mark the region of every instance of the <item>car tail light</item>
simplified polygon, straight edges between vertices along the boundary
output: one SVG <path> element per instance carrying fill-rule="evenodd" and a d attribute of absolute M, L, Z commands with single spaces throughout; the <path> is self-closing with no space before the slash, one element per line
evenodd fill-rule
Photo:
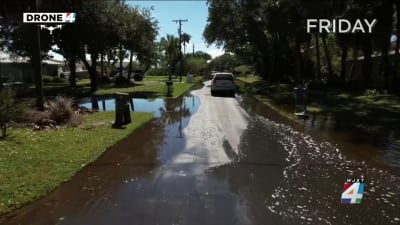
<path fill-rule="evenodd" d="M 235 84 L 236 84 L 236 80 L 232 80 L 232 83 Z"/>
<path fill-rule="evenodd" d="M 214 83 L 215 85 L 216 81 L 214 78 L 212 82 L 213 83 Z"/>

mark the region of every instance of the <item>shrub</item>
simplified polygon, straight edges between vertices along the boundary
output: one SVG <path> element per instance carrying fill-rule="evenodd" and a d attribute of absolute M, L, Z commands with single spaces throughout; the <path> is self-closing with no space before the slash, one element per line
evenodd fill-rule
<path fill-rule="evenodd" d="M 133 76 L 135 81 L 142 81 L 143 80 L 143 76 L 139 74 L 136 74 Z"/>
<path fill-rule="evenodd" d="M 42 79 L 44 83 L 52 83 L 53 81 L 53 77 L 51 76 L 43 76 Z"/>
<path fill-rule="evenodd" d="M 43 83 L 62 83 L 66 82 L 66 79 L 55 76 L 54 77 L 52 76 L 43 76 L 42 81 L 43 79 Z"/>
<path fill-rule="evenodd" d="M 54 77 L 52 82 L 55 83 L 62 83 L 66 82 L 66 79 L 58 77 Z"/>
<path fill-rule="evenodd" d="M 75 112 L 71 117 L 66 124 L 69 126 L 76 127 L 82 124 L 83 122 L 83 116 L 79 114 L 75 114 Z"/>
<path fill-rule="evenodd" d="M 187 69 L 190 74 L 193 74 L 198 75 L 202 73 L 204 74 L 204 72 L 208 67 L 207 62 L 205 59 L 201 58 L 188 58 L 186 62 Z"/>
<path fill-rule="evenodd" d="M 167 69 L 165 68 L 153 68 L 149 69 L 149 70 L 145 72 L 145 76 L 163 76 L 167 75 Z"/>
<path fill-rule="evenodd" d="M 114 83 L 115 87 L 126 87 L 126 86 L 131 84 L 131 83 L 126 77 L 122 76 L 116 76 L 114 80 Z"/>
<path fill-rule="evenodd" d="M 241 65 L 235 68 L 235 74 L 242 76 L 246 76 L 250 74 L 254 74 L 254 70 L 251 66 L 245 65 Z"/>
<path fill-rule="evenodd" d="M 48 111 L 40 111 L 32 109 L 27 109 L 29 110 L 25 110 L 23 114 L 25 117 L 25 119 L 21 118 L 20 120 L 23 122 L 33 123 L 37 124 L 38 123 L 44 119 L 49 119 L 50 117 L 50 115 Z"/>
<path fill-rule="evenodd" d="M 74 115 L 74 111 L 72 105 L 73 102 L 71 98 L 57 96 L 55 100 L 50 102 L 48 107 L 50 115 L 50 119 L 54 120 L 58 124 L 63 124 L 69 121 L 72 116 Z"/>
<path fill-rule="evenodd" d="M 108 84 L 112 82 L 111 78 L 109 76 L 105 75 L 103 77 L 102 75 L 99 79 L 99 83 Z"/>
<path fill-rule="evenodd" d="M 379 93 L 380 92 L 375 89 L 366 89 L 364 93 L 365 96 L 377 96 Z"/>

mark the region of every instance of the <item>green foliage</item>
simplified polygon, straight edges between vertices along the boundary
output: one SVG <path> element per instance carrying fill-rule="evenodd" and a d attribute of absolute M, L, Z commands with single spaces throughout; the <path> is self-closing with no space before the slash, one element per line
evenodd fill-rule
<path fill-rule="evenodd" d="M 186 59 L 186 65 L 188 73 L 196 75 L 203 74 L 201 75 L 205 75 L 208 68 L 208 65 L 205 59 L 201 58 L 200 58 L 191 57 Z"/>
<path fill-rule="evenodd" d="M 43 83 L 52 83 L 53 81 L 53 77 L 51 76 L 44 76 L 42 77 Z"/>
<path fill-rule="evenodd" d="M 151 68 L 145 72 L 145 76 L 164 76 L 168 73 L 166 68 Z"/>
<path fill-rule="evenodd" d="M 178 69 L 179 55 L 180 48 L 179 47 L 179 38 L 176 37 L 172 35 L 167 35 L 166 38 L 161 38 L 160 45 L 163 50 L 166 57 L 166 67 L 168 68 L 168 72 L 171 74 L 177 74 Z"/>
<path fill-rule="evenodd" d="M 245 65 L 241 65 L 237 67 L 236 67 L 234 71 L 236 75 L 241 76 L 245 76 L 249 75 L 254 74 L 255 71 L 254 70 L 251 66 Z"/>
<path fill-rule="evenodd" d="M 186 58 L 192 57 L 197 58 L 202 58 L 207 61 L 210 60 L 211 60 L 212 56 L 211 58 L 211 55 L 205 52 L 201 51 L 197 51 L 193 54 L 194 53 L 186 53 Z"/>
<path fill-rule="evenodd" d="M 236 66 L 237 67 L 239 63 L 239 62 L 236 56 L 227 53 L 227 54 L 222 55 L 215 58 L 210 62 L 210 70 L 215 71 L 229 72 L 233 72 Z"/>
<path fill-rule="evenodd" d="M 364 93 L 365 96 L 375 96 L 379 95 L 379 91 L 378 91 L 375 89 L 366 89 Z"/>
<path fill-rule="evenodd" d="M 191 37 L 192 36 L 186 33 L 183 33 L 181 36 L 183 45 L 184 47 L 184 51 L 183 51 L 185 54 L 186 50 L 186 46 L 190 41 Z"/>
<path fill-rule="evenodd" d="M 348 59 L 348 52 L 356 50 L 358 52 L 353 57 L 360 56 L 358 50 L 364 54 L 362 75 L 364 87 L 373 85 L 371 55 L 375 51 L 382 54 L 382 60 L 380 60 L 379 70 L 375 76 L 384 75 L 386 86 L 390 83 L 390 79 L 395 82 L 399 75 L 391 68 L 392 64 L 386 56 L 391 45 L 389 37 L 396 32 L 400 37 L 400 25 L 394 26 L 395 21 L 399 21 L 400 15 L 400 2 L 380 0 L 330 1 L 326 0 L 316 1 L 290 1 L 286 0 L 244 1 L 226 0 L 228 1 L 208 0 L 209 11 L 208 22 L 203 33 L 205 39 L 208 44 L 216 44 L 233 53 L 246 64 L 254 65 L 257 73 L 266 80 L 275 81 L 298 81 L 304 79 L 326 79 L 333 84 L 338 84 L 339 74 L 343 84 L 349 77 L 345 64 Z M 304 29 L 308 18 L 347 19 L 353 22 L 359 18 L 377 19 L 377 23 L 372 34 L 351 33 L 330 35 L 317 33 L 310 34 Z M 318 41 L 319 51 L 315 50 Z M 397 14 L 392 11 L 398 10 Z"/>
<path fill-rule="evenodd" d="M 65 79 L 57 77 L 49 76 L 44 76 L 42 77 L 43 83 L 65 83 L 66 81 Z"/>

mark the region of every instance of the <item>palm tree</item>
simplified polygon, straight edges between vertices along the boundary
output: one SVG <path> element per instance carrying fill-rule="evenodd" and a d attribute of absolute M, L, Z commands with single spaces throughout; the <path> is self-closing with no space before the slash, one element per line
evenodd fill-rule
<path fill-rule="evenodd" d="M 172 35 L 167 35 L 166 38 L 162 38 L 160 42 L 161 42 L 162 49 L 163 49 L 167 59 L 167 65 L 169 69 L 170 75 L 175 72 L 176 68 L 176 65 L 179 60 L 179 50 L 180 52 L 179 45 L 179 38 L 176 37 Z"/>
<path fill-rule="evenodd" d="M 186 33 L 183 33 L 182 36 L 181 36 L 184 48 L 184 56 L 186 53 L 186 43 L 187 45 L 190 41 L 191 37 L 192 36 Z"/>

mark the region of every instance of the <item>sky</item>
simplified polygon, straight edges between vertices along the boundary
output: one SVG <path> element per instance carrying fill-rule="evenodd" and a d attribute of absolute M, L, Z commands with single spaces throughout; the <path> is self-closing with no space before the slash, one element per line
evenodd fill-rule
<path fill-rule="evenodd" d="M 183 0 L 177 1 L 161 0 L 157 1 L 137 0 L 126 1 L 126 3 L 132 6 L 147 7 L 145 8 L 154 7 L 153 16 L 158 22 L 159 31 L 158 40 L 162 37 L 165 37 L 168 33 L 178 37 L 178 23 L 172 21 L 172 20 L 187 19 L 187 22 L 182 23 L 182 33 L 187 33 L 191 36 L 191 40 L 187 47 L 186 52 L 192 52 L 192 46 L 194 43 L 195 51 L 204 51 L 211 55 L 213 58 L 224 53 L 223 49 L 217 49 L 214 45 L 207 47 L 202 35 L 207 22 L 208 12 L 206 1 L 198 0 L 185 1 Z"/>

